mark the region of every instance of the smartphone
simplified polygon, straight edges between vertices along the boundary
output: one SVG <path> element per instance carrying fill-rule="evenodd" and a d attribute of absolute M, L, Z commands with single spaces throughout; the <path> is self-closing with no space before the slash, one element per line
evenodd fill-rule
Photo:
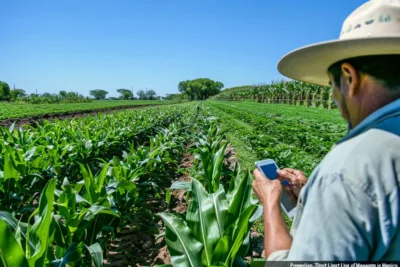
<path fill-rule="evenodd" d="M 293 193 L 290 188 L 288 181 L 284 180 L 282 183 L 281 207 L 281 208 L 289 218 L 293 218 L 296 212 L 297 201 L 297 197 Z M 279 168 L 274 160 L 270 159 L 259 161 L 255 163 L 256 167 L 269 179 L 274 180 L 278 177 L 277 171 Z"/>

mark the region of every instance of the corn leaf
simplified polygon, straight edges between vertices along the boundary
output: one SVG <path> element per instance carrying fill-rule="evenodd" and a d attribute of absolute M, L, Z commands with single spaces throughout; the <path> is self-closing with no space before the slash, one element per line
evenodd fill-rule
<path fill-rule="evenodd" d="M 101 267 L 103 264 L 103 254 L 102 249 L 99 243 L 95 243 L 90 246 L 86 246 L 92 258 L 93 264 L 94 262 L 95 267 Z"/>
<path fill-rule="evenodd" d="M 0 211 L 0 220 L 2 220 L 7 224 L 11 231 L 15 233 L 18 231 L 20 232 L 18 233 L 21 237 L 21 242 L 26 242 L 26 236 L 28 225 L 28 224 L 21 222 L 18 221 L 11 213 L 4 211 Z M 28 242 L 28 244 L 33 250 L 34 246 L 32 242 Z"/>
<path fill-rule="evenodd" d="M 99 174 L 96 178 L 96 182 L 97 186 L 96 191 L 98 193 L 100 193 L 102 188 L 103 188 L 103 183 L 104 185 L 105 178 L 107 175 L 108 169 L 110 165 L 110 163 L 109 163 L 104 166 Z"/>
<path fill-rule="evenodd" d="M 0 265 L 10 267 L 27 267 L 29 266 L 24 254 L 24 252 L 18 243 L 16 239 L 11 231 L 8 226 L 7 223 L 0 219 L 0 237 L 1 235 L 0 242 Z"/>
<path fill-rule="evenodd" d="M 47 249 L 52 240 L 49 239 L 50 230 L 50 226 L 52 221 L 52 217 L 54 194 L 56 183 L 56 179 L 52 178 L 46 185 L 40 198 L 39 202 L 39 206 L 32 215 L 30 219 L 38 212 L 38 217 L 33 226 L 29 225 L 28 224 L 27 242 L 32 242 L 35 247 L 32 251 L 28 245 L 27 253 L 29 265 L 40 266 L 44 266 L 46 254 Z"/>
<path fill-rule="evenodd" d="M 89 221 L 93 220 L 95 215 L 100 214 L 105 214 L 117 217 L 121 217 L 120 216 L 118 213 L 111 209 L 103 206 L 93 205 L 87 210 L 89 212 L 85 212 L 85 216 L 84 219 L 88 221 Z"/>
<path fill-rule="evenodd" d="M 74 262 L 75 263 L 76 263 L 80 261 L 83 253 L 83 249 L 85 248 L 85 244 L 82 242 L 78 243 L 80 244 L 74 243 L 70 245 L 65 253 L 62 258 L 51 262 L 51 266 L 54 267 L 66 267 L 67 265 L 71 266 L 75 266 Z"/>
<path fill-rule="evenodd" d="M 58 246 L 67 248 L 67 242 L 66 238 L 68 235 L 68 231 L 61 221 L 61 216 L 57 215 L 53 215 L 52 217 L 51 230 L 52 228 L 51 232 L 54 232 L 54 240 L 57 244 Z"/>
<path fill-rule="evenodd" d="M 212 259 L 212 265 L 218 265 L 231 266 L 244 240 L 246 235 L 249 231 L 252 224 L 248 222 L 256 206 L 252 205 L 247 208 L 240 216 L 238 220 L 233 224 L 224 232 L 224 236 L 220 239 L 214 251 Z"/>
<path fill-rule="evenodd" d="M 20 176 L 18 170 L 16 169 L 12 163 L 12 153 L 10 153 L 7 149 L 4 156 L 4 181 L 8 180 L 6 179 L 11 179 L 13 178 L 18 181 Z"/>
<path fill-rule="evenodd" d="M 215 245 L 222 236 L 220 233 L 220 229 L 217 218 L 216 211 L 214 207 L 213 197 L 209 196 L 202 184 L 197 179 L 193 178 L 192 181 L 192 199 L 188 207 L 186 218 L 187 224 L 192 231 L 195 237 L 203 244 L 204 248 L 202 256 L 203 265 L 207 266 L 211 264 L 212 252 Z"/>
<path fill-rule="evenodd" d="M 166 227 L 166 231 L 165 234 L 167 246 L 170 253 L 173 266 L 181 266 L 202 267 L 201 260 L 201 253 L 203 246 L 200 242 L 196 240 L 189 227 L 186 226 L 182 219 L 173 214 L 169 214 L 164 212 L 159 214 L 163 221 Z"/>
<path fill-rule="evenodd" d="M 190 182 L 175 181 L 175 183 L 174 181 L 170 187 L 171 190 L 180 190 L 191 191 L 192 187 L 192 183 Z"/>
<path fill-rule="evenodd" d="M 81 163 L 80 166 L 80 167 L 86 189 L 87 194 L 87 198 L 91 204 L 95 203 L 97 201 L 96 184 L 92 173 L 89 167 L 87 170 Z"/>
<path fill-rule="evenodd" d="M 228 227 L 237 220 L 242 212 L 248 207 L 251 205 L 251 193 L 252 195 L 251 178 L 250 173 L 247 171 L 245 175 L 238 186 L 237 190 L 234 193 L 232 197 L 232 201 L 230 204 L 228 211 L 228 218 L 226 227 Z"/>
<path fill-rule="evenodd" d="M 165 194 L 167 204 L 170 205 L 171 197 L 171 190 L 172 189 L 168 188 Z"/>
<path fill-rule="evenodd" d="M 210 195 L 211 199 L 212 197 L 213 206 L 215 210 L 216 218 L 219 228 L 220 235 L 222 238 L 225 228 L 226 221 L 227 219 L 227 212 L 229 208 L 229 204 L 226 197 L 225 191 L 223 185 L 220 185 L 220 187 L 218 191 Z"/>
<path fill-rule="evenodd" d="M 213 159 L 212 179 L 212 192 L 216 192 L 218 190 L 220 183 L 220 178 L 223 165 L 224 155 L 225 150 L 227 146 L 227 143 L 226 143 L 214 154 Z"/>

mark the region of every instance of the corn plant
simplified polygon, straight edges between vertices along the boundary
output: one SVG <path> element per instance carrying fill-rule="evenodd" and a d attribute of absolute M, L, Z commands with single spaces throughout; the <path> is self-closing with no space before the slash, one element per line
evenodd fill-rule
<path fill-rule="evenodd" d="M 85 254 L 90 257 L 95 266 L 102 266 L 102 251 L 100 246 L 97 242 L 90 246 L 86 246 L 83 242 L 73 243 L 65 249 L 62 248 L 66 244 L 58 221 L 55 217 L 53 208 L 55 185 L 56 187 L 56 179 L 51 179 L 44 188 L 39 202 L 39 206 L 31 216 L 29 221 L 36 221 L 32 224 L 18 222 L 11 213 L 5 212 L 0 212 L 0 233 L 2 237 L 0 240 L 0 263 L 4 266 L 12 267 L 15 266 L 21 267 L 42 266 L 63 266 L 80 264 L 85 260 L 81 257 Z M 53 243 L 57 244 L 54 249 Z"/>
<path fill-rule="evenodd" d="M 243 258 L 247 253 L 249 246 L 247 238 L 249 234 L 252 223 L 261 216 L 261 209 L 252 203 L 251 196 L 251 177 L 248 172 L 241 176 L 232 177 L 231 183 L 232 185 L 227 193 L 221 184 L 215 193 L 208 193 L 202 184 L 196 179 L 192 177 L 191 188 L 191 193 L 192 197 L 185 218 L 177 214 L 163 213 L 159 213 L 166 227 L 166 234 L 165 232 L 167 246 L 172 258 L 172 264 L 176 266 L 232 266 L 234 262 L 243 262 Z"/>
<path fill-rule="evenodd" d="M 269 84 L 262 84 L 234 87 L 225 89 L 218 94 L 210 98 L 210 100 L 222 100 L 235 101 L 246 100 L 265 103 L 275 103 L 309 106 L 328 108 L 332 108 L 331 100 L 329 94 L 330 88 L 326 86 L 320 86 L 297 81 L 279 81 L 277 82 L 273 82 Z"/>
<path fill-rule="evenodd" d="M 51 211 L 50 222 L 46 243 L 40 243 L 48 247 L 35 266 L 41 266 L 42 260 L 47 264 L 58 266 L 88 264 L 93 260 L 96 266 L 101 265 L 100 256 L 119 226 L 135 221 L 136 215 L 150 213 L 143 205 L 154 198 L 161 198 L 165 184 L 169 182 L 177 167 L 187 142 L 192 138 L 192 131 L 196 131 L 204 126 L 206 139 L 216 133 L 213 122 L 205 117 L 193 122 L 193 107 L 184 105 L 178 108 L 154 108 L 143 111 L 117 113 L 105 116 L 101 115 L 72 121 L 43 122 L 35 127 L 0 129 L 0 206 L 2 221 L 0 227 L 9 244 L 14 236 L 21 245 L 26 262 L 31 266 L 30 254 L 26 252 L 29 245 L 33 251 L 36 245 L 29 237 L 28 231 L 31 223 L 35 225 L 39 214 L 44 209 Z M 3 265 L 9 266 L 14 256 L 3 244 L 0 249 Z M 26 266 L 21 256 L 21 261 L 15 261 L 17 265 Z M 43 209 L 44 197 L 52 200 L 47 202 L 47 206 Z M 38 208 L 35 200 L 40 196 Z"/>

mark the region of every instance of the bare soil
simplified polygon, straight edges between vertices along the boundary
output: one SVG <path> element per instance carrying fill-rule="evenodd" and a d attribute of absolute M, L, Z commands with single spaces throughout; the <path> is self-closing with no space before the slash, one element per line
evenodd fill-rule
<path fill-rule="evenodd" d="M 224 166 L 227 166 L 230 170 L 234 170 L 237 160 L 236 152 L 235 151 L 232 145 L 229 143 L 225 151 L 224 158 Z"/>
<path fill-rule="evenodd" d="M 37 122 L 39 124 L 42 120 L 46 120 L 52 122 L 56 120 L 60 120 L 76 118 L 81 118 L 89 115 L 96 116 L 100 113 L 105 114 L 117 111 L 142 108 L 150 106 L 160 106 L 158 105 L 125 105 L 127 106 L 109 107 L 94 110 L 80 111 L 71 111 L 59 113 L 48 114 L 44 114 L 36 116 L 33 116 L 25 118 L 16 118 L 4 119 L 0 120 L 0 127 L 10 127 L 15 121 L 15 127 L 19 127 L 23 125 L 28 125 L 35 126 Z"/>

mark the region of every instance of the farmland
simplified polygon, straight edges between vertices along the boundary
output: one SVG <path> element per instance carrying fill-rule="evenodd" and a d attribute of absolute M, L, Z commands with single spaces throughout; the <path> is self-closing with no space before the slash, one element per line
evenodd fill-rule
<path fill-rule="evenodd" d="M 149 100 L 139 100 L 135 101 L 129 100 L 100 100 L 87 103 L 71 103 L 49 104 L 20 104 L 12 103 L 0 102 L 0 120 L 4 119 L 25 118 L 35 116 L 48 115 L 52 115 L 56 114 L 86 111 L 95 111 L 113 108 L 121 107 L 146 105 L 163 104 L 167 104 L 172 102 L 167 101 Z"/>
<path fill-rule="evenodd" d="M 207 101 L 206 105 L 210 108 L 210 112 L 220 118 L 221 126 L 223 130 L 227 130 L 227 135 L 237 150 L 241 150 L 240 154 L 244 155 L 242 165 L 248 168 L 253 168 L 255 159 L 270 158 L 274 158 L 279 166 L 296 168 L 304 171 L 308 175 L 330 149 L 346 132 L 347 126 L 340 116 L 337 110 L 328 110 L 317 108 L 311 108 L 291 106 L 282 104 L 266 104 L 247 102 Z M 245 160 L 250 157 L 252 160 Z"/>
<path fill-rule="evenodd" d="M 43 266 L 51 262 L 60 266 L 68 264 L 78 266 L 144 266 L 170 264 L 177 266 L 229 266 L 247 261 L 251 255 L 259 255 L 261 251 L 254 237 L 263 232 L 260 225 L 261 208 L 253 202 L 250 171 L 254 168 L 254 161 L 266 158 L 274 158 L 280 167 L 291 167 L 303 170 L 308 175 L 332 146 L 347 130 L 337 110 L 247 102 L 206 101 L 143 108 L 75 119 L 47 122 L 34 126 L 0 128 L 0 234 L 4 237 L 0 242 L 0 264 L 11 266 Z"/>

